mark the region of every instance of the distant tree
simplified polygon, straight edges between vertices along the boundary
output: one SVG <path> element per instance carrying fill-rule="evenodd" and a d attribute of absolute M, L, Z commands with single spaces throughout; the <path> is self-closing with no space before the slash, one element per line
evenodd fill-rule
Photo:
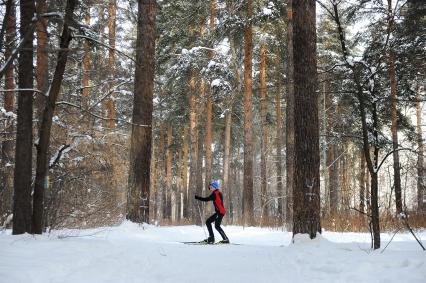
<path fill-rule="evenodd" d="M 149 223 L 150 176 L 152 131 L 153 95 L 154 83 L 155 61 L 155 34 L 156 0 L 138 0 L 138 14 L 137 31 L 136 54 L 136 62 L 134 86 L 134 97 L 132 121 L 131 146 L 130 153 L 130 166 L 128 190 L 127 214 L 126 218 L 135 222 L 144 222 Z"/>

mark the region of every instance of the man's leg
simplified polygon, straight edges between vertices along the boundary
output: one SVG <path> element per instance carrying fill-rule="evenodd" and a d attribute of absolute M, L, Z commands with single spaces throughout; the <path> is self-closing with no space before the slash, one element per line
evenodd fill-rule
<path fill-rule="evenodd" d="M 214 235 L 212 227 L 212 223 L 215 222 L 216 218 L 217 218 L 217 214 L 215 213 L 206 220 L 206 225 L 209 233 L 209 237 L 208 241 L 210 242 L 214 242 Z"/>
<path fill-rule="evenodd" d="M 221 227 L 221 225 L 220 227 L 223 217 L 223 215 L 219 214 L 218 215 L 215 221 L 215 229 L 219 232 L 221 236 L 224 241 L 228 240 L 229 241 L 225 233 Z"/>

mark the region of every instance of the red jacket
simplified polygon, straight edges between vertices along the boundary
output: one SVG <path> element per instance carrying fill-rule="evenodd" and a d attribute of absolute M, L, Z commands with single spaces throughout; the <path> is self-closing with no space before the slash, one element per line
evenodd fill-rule
<path fill-rule="evenodd" d="M 222 193 L 218 190 L 220 189 L 216 189 L 207 197 L 205 197 L 195 196 L 196 199 L 202 201 L 208 202 L 209 201 L 213 201 L 216 213 L 218 213 L 222 215 L 225 215 L 226 211 L 224 207 Z"/>

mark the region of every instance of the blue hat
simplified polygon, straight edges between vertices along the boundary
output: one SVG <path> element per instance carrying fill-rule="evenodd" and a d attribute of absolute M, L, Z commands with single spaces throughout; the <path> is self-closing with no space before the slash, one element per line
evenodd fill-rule
<path fill-rule="evenodd" d="M 219 187 L 219 183 L 216 181 L 214 181 L 210 183 L 209 186 L 211 186 L 215 188 L 216 189 L 220 188 Z"/>

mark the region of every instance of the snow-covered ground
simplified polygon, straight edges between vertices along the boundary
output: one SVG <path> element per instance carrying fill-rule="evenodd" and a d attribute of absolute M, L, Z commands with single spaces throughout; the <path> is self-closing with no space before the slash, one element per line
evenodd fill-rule
<path fill-rule="evenodd" d="M 204 230 L 200 227 L 194 226 L 164 227 L 142 226 L 125 221 L 121 226 L 86 230 L 62 230 L 38 236 L 26 235 L 12 236 L 10 230 L 0 232 L 0 282 L 10 283 L 53 282 L 91 283 L 96 282 L 251 282 L 419 282 L 426 283 L 426 255 L 410 234 L 397 234 L 386 250 L 370 251 L 369 234 L 357 233 L 338 233 L 324 232 L 322 236 L 313 241 L 298 237 L 295 243 L 291 245 L 291 233 L 268 229 L 225 226 L 224 229 L 232 242 L 242 245 L 184 245 L 181 241 L 199 240 L 205 238 Z M 382 247 L 386 245 L 392 236 L 391 234 L 382 234 Z M 418 234 L 426 243 L 426 231 Z"/>

